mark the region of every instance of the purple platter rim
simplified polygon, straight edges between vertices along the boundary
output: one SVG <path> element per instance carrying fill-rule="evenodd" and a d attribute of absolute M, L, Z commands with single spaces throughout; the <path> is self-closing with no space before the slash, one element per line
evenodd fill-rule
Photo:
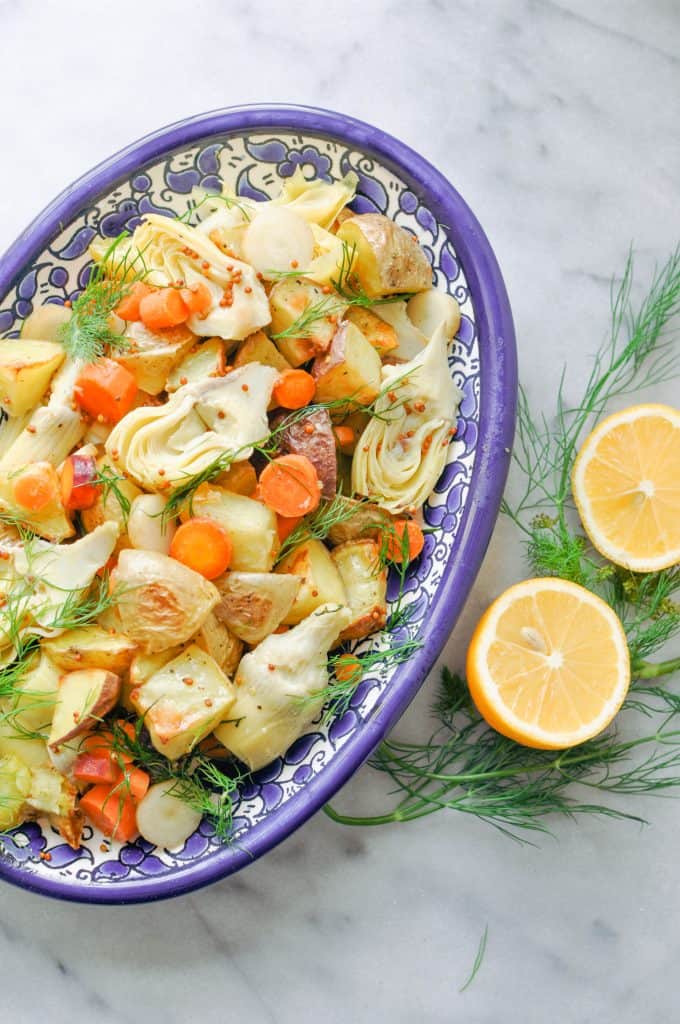
<path fill-rule="evenodd" d="M 61 222 L 65 224 L 113 183 L 168 152 L 216 136 L 266 130 L 306 131 L 351 144 L 396 172 L 422 197 L 438 221 L 446 225 L 467 278 L 475 312 L 479 340 L 481 381 L 479 435 L 468 496 L 455 547 L 445 567 L 443 578 L 430 606 L 427 645 L 397 669 L 380 704 L 321 772 L 287 801 L 248 831 L 246 842 L 228 846 L 180 873 L 154 879 L 85 885 L 62 879 L 33 875 L 26 868 L 0 862 L 0 878 L 30 891 L 70 901 L 97 904 L 141 903 L 181 895 L 217 881 L 248 865 L 291 834 L 322 807 L 361 765 L 409 705 L 439 655 L 463 607 L 483 559 L 497 516 L 509 466 L 515 424 L 517 393 L 517 359 L 512 314 L 502 275 L 490 244 L 474 214 L 446 178 L 418 153 L 392 136 L 354 117 L 316 107 L 279 104 L 259 104 L 224 108 L 183 119 L 146 136 L 94 167 L 55 198 L 18 237 L 0 260 L 0 297 L 5 295 L 22 269 L 36 258 Z"/>

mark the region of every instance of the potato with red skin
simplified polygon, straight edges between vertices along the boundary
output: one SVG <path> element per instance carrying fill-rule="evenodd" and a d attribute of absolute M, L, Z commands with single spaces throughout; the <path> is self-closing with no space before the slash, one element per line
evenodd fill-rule
<path fill-rule="evenodd" d="M 337 237 L 351 247 L 354 254 L 352 269 L 365 293 L 371 298 L 393 294 L 425 291 L 432 287 L 432 269 L 426 255 L 414 235 L 381 213 L 357 214 L 344 220 L 338 231 Z"/>
<path fill-rule="evenodd" d="M 121 680 L 119 675 L 103 669 L 82 669 L 67 673 L 60 678 L 52 724 L 48 740 L 48 747 L 56 753 L 60 746 L 82 733 L 91 729 L 113 708 L 120 694 Z"/>
<path fill-rule="evenodd" d="M 62 466 L 60 484 L 62 503 L 67 510 L 81 510 L 91 508 L 96 502 L 101 491 L 101 486 L 95 482 L 98 476 L 96 460 L 92 455 L 74 453 L 67 458 Z"/>
<path fill-rule="evenodd" d="M 334 401 L 346 398 L 363 405 L 369 405 L 379 394 L 381 387 L 381 363 L 379 355 L 355 324 L 345 320 L 340 323 L 327 352 L 315 359 L 311 371 L 316 383 L 316 399 L 320 402 Z"/>
<path fill-rule="evenodd" d="M 326 409 L 319 409 L 292 424 L 281 433 L 280 447 L 283 452 L 306 456 L 315 468 L 318 477 L 322 484 L 322 497 L 329 499 L 335 497 L 337 482 L 337 463 L 336 446 L 329 414 Z"/>

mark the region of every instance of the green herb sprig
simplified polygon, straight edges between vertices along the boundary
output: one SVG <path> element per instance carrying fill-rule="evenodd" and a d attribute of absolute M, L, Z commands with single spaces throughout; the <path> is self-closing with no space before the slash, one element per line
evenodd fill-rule
<path fill-rule="evenodd" d="M 393 782 L 396 804 L 386 812 L 362 816 L 344 814 L 327 805 L 325 813 L 340 824 L 369 826 L 415 820 L 444 809 L 466 812 L 523 842 L 525 834 L 550 831 L 546 818 L 589 813 L 642 822 L 641 816 L 589 798 L 589 790 L 606 796 L 667 793 L 680 785 L 680 697 L 650 681 L 680 671 L 680 657 L 654 663 L 646 660 L 680 631 L 680 566 L 659 573 L 633 574 L 602 560 L 581 533 L 575 518 L 570 490 L 571 469 L 581 441 L 612 400 L 634 389 L 670 379 L 679 369 L 680 353 L 667 325 L 680 310 L 680 248 L 654 277 L 651 287 L 637 313 L 629 308 L 634 266 L 630 255 L 619 287 L 612 292 L 612 331 L 595 355 L 592 373 L 581 399 L 572 407 L 564 399 L 564 374 L 559 390 L 555 422 L 533 417 L 526 394 L 521 392 L 517 440 L 513 456 L 519 499 L 505 498 L 502 509 L 524 536 L 530 567 L 535 574 L 568 578 L 602 595 L 618 613 L 628 636 L 634 684 L 623 706 L 622 719 L 654 724 L 653 730 L 634 739 L 621 738 L 615 727 L 579 746 L 557 752 L 528 749 L 490 729 L 478 714 L 463 678 L 445 669 L 433 713 L 438 726 L 427 741 L 410 743 L 391 738 L 381 744 L 370 764 Z"/>
<path fill-rule="evenodd" d="M 202 815 L 207 816 L 215 827 L 216 835 L 223 840 L 228 840 L 232 832 L 233 812 L 233 800 L 241 777 L 238 772 L 228 776 L 211 758 L 198 751 L 192 752 L 174 761 L 170 761 L 152 747 L 145 730 L 143 719 L 139 718 L 134 721 L 134 729 L 129 732 L 121 721 L 113 722 L 113 752 L 119 756 L 121 767 L 125 767 L 123 755 L 133 758 L 135 765 L 147 771 L 153 783 L 170 780 L 174 783 L 170 792 Z"/>
<path fill-rule="evenodd" d="M 73 305 L 70 319 L 60 329 L 59 338 L 68 354 L 73 358 L 92 363 L 102 357 L 107 347 L 119 350 L 125 350 L 130 344 L 125 337 L 111 328 L 111 317 L 120 302 L 126 297 L 134 283 L 143 280 L 148 273 L 143 251 L 137 250 L 134 256 L 129 248 L 119 255 L 119 247 L 129 237 L 129 233 L 124 231 L 115 238 L 98 263 L 93 266 L 88 283 Z"/>
<path fill-rule="evenodd" d="M 331 279 L 331 283 L 336 292 L 350 305 L 369 309 L 375 306 L 390 304 L 400 301 L 408 301 L 414 293 L 396 293 L 388 296 L 378 297 L 370 297 L 366 293 L 353 269 L 357 248 L 356 243 L 349 243 L 343 240 L 341 261 L 338 270 L 337 278 Z"/>

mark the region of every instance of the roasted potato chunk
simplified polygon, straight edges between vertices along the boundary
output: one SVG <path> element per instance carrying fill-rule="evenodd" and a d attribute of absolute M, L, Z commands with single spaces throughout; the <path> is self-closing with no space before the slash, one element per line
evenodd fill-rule
<path fill-rule="evenodd" d="M 376 351 L 382 359 L 397 347 L 399 343 L 396 332 L 393 327 L 370 310 L 362 307 L 352 307 L 347 311 L 346 318 L 358 328 Z"/>
<path fill-rule="evenodd" d="M 227 470 L 214 479 L 214 483 L 228 491 L 248 497 L 253 495 L 257 486 L 257 474 L 251 462 L 247 461 L 233 462 Z"/>
<path fill-rule="evenodd" d="M 56 697 L 56 702 L 47 747 L 56 752 L 70 740 L 94 727 L 114 706 L 119 696 L 121 681 L 117 674 L 101 669 L 84 669 L 70 672 L 61 677 Z"/>
<path fill-rule="evenodd" d="M 280 546 L 275 513 L 265 505 L 250 498 L 234 493 L 223 488 L 205 484 L 198 487 L 192 502 L 194 516 L 204 516 L 215 520 L 227 530 L 232 540 L 233 548 L 231 567 L 236 570 L 256 572 L 268 572 L 272 567 Z M 183 519 L 191 518 L 191 513 L 187 510 L 181 514 Z"/>
<path fill-rule="evenodd" d="M 272 367 L 282 372 L 292 366 L 270 339 L 261 330 L 247 337 L 241 344 L 234 360 L 234 367 L 239 367 L 252 362 L 258 362 Z"/>
<path fill-rule="evenodd" d="M 212 657 L 193 643 L 160 669 L 141 686 L 133 690 L 130 696 L 137 713 L 143 717 L 154 747 L 172 761 L 186 754 L 204 737 L 223 721 L 236 696 L 233 685 Z"/>
<path fill-rule="evenodd" d="M 323 604 L 346 605 L 347 600 L 342 579 L 328 551 L 321 541 L 312 539 L 297 546 L 279 564 L 276 569 L 277 573 L 294 575 L 300 577 L 301 583 L 291 609 L 283 618 L 283 624 L 293 625 L 310 615 Z"/>
<path fill-rule="evenodd" d="M 209 615 L 196 636 L 195 641 L 196 645 L 212 657 L 224 673 L 231 677 L 236 671 L 243 652 L 243 644 L 241 639 L 217 616 L 216 612 L 219 606 Z"/>
<path fill-rule="evenodd" d="M 387 616 L 386 590 L 387 584 L 387 568 L 380 565 L 378 545 L 371 539 L 347 541 L 332 550 L 331 557 L 340 575 L 345 588 L 348 604 L 352 613 L 352 621 L 345 627 L 340 635 L 341 640 L 362 638 L 382 628 L 385 624 Z"/>
<path fill-rule="evenodd" d="M 302 418 L 298 419 L 283 431 L 280 436 L 280 446 L 283 451 L 306 456 L 313 465 L 322 484 L 322 495 L 325 499 L 334 497 L 337 487 L 337 468 L 336 445 L 329 413 L 326 409 L 319 409 Z"/>
<path fill-rule="evenodd" d="M 185 355 L 181 361 L 169 374 L 165 387 L 165 391 L 172 392 L 187 384 L 202 380 L 207 377 L 218 377 L 223 375 L 225 370 L 225 345 L 221 338 L 211 338 L 193 348 Z"/>
<path fill-rule="evenodd" d="M 33 409 L 40 401 L 47 390 L 51 379 L 65 357 L 64 348 L 55 342 L 22 338 L 0 340 L 0 405 L 9 417 L 19 417 Z"/>
<path fill-rule="evenodd" d="M 213 613 L 238 637 L 250 644 L 257 644 L 276 629 L 290 610 L 300 587 L 300 581 L 297 576 L 272 573 L 229 572 L 215 582 L 222 598 Z"/>
<path fill-rule="evenodd" d="M 113 585 L 121 587 L 118 611 L 124 633 L 147 653 L 158 653 L 187 640 L 195 634 L 219 600 L 219 594 L 215 587 L 201 575 L 174 559 L 157 552 L 124 549 L 119 556 L 118 563 L 111 577 Z"/>
<path fill-rule="evenodd" d="M 165 389 L 167 380 L 172 371 L 193 345 L 196 339 L 192 332 L 184 325 L 155 332 L 151 332 L 141 321 L 130 324 L 127 329 L 127 336 L 130 342 L 130 347 L 116 355 L 116 360 L 128 369 L 134 376 L 139 389 L 151 395 L 157 395 Z"/>
<path fill-rule="evenodd" d="M 345 220 L 338 230 L 338 237 L 355 249 L 352 269 L 366 294 L 372 298 L 394 294 L 424 291 L 432 287 L 432 270 L 426 255 L 413 235 L 382 214 L 368 213 L 354 216 Z"/>
<path fill-rule="evenodd" d="M 41 647 L 57 667 L 66 672 L 81 669 L 97 668 L 120 674 L 127 670 L 137 649 L 137 645 L 124 635 L 119 633 L 112 634 L 101 626 L 91 625 L 70 630 L 58 636 L 45 639 Z"/>
<path fill-rule="evenodd" d="M 380 358 L 375 350 L 356 326 L 348 321 L 343 321 L 334 336 L 328 352 L 316 358 L 311 371 L 316 383 L 316 396 L 319 401 L 324 402 L 347 398 L 363 405 L 369 405 L 379 394 L 381 387 L 381 365 Z"/>
<path fill-rule="evenodd" d="M 340 317 L 346 308 L 346 304 L 339 298 L 331 300 L 319 286 L 303 279 L 287 278 L 278 282 L 273 288 L 270 294 L 270 304 L 272 316 L 271 331 L 278 349 L 293 367 L 299 366 L 317 354 L 328 350 L 334 335 L 336 318 Z M 288 331 L 305 312 L 312 307 L 318 307 L 322 304 L 328 307 L 329 315 L 311 319 L 304 332 L 299 335 L 276 339 L 277 334 Z"/>

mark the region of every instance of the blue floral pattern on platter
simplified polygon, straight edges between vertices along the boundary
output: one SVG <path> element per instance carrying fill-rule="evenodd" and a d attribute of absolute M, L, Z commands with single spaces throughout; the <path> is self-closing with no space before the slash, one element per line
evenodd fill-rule
<path fill-rule="evenodd" d="M 382 212 L 417 235 L 432 264 L 436 286 L 455 296 L 462 309 L 461 325 L 449 359 L 452 377 L 463 393 L 455 436 L 444 471 L 424 511 L 425 520 L 438 531 L 427 535 L 424 552 L 409 574 L 404 599 L 412 608 L 409 624 L 396 639 L 423 635 L 429 602 L 437 589 L 455 541 L 469 490 L 479 428 L 479 355 L 474 312 L 466 279 L 446 230 L 400 177 L 360 151 L 324 138 L 286 133 L 252 133 L 182 150 L 138 171 L 102 197 L 58 234 L 0 304 L 0 336 L 17 336 L 22 322 L 37 304 L 74 300 L 85 285 L 89 271 L 88 247 L 95 237 L 114 238 L 124 229 L 133 230 L 147 213 L 184 214 L 194 186 L 217 191 L 223 181 L 244 196 L 262 200 L 276 193 L 281 182 L 300 168 L 306 178 L 333 179 L 353 170 L 360 180 L 353 208 L 358 212 Z M 1 838 L 0 859 L 32 873 L 67 878 L 72 883 L 85 885 L 175 875 L 221 847 L 210 823 L 205 820 L 179 851 L 159 850 L 142 839 L 123 845 L 108 841 L 87 825 L 80 850 L 74 852 L 45 821 L 29 822 Z M 247 830 L 292 797 L 329 764 L 359 726 L 372 715 L 395 670 L 382 666 L 358 686 L 347 711 L 326 728 L 320 725 L 294 743 L 284 756 L 250 777 L 240 788 L 234 812 L 234 841 L 247 846 Z M 378 635 L 360 643 L 387 647 L 387 639 Z M 388 597 L 395 599 L 396 580 L 389 580 Z"/>

